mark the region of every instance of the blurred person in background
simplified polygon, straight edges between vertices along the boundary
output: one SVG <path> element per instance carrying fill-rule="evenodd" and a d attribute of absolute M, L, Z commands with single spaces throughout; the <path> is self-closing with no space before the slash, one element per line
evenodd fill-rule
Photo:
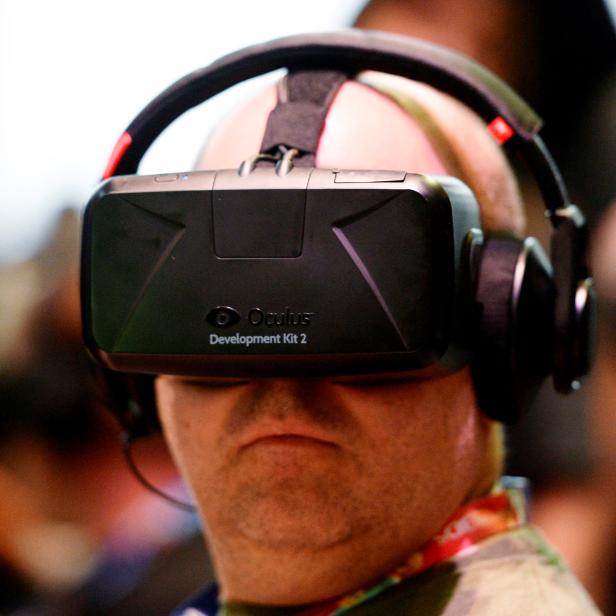
<path fill-rule="evenodd" d="M 582 3 L 569 0 L 555 4 L 542 0 L 442 0 L 426 3 L 409 0 L 370 0 L 356 18 L 356 26 L 416 36 L 451 47 L 482 63 L 516 88 L 547 121 L 542 133 L 562 172 L 574 202 L 582 206 L 591 223 L 596 222 L 616 187 L 611 170 L 616 159 L 616 118 L 613 93 L 607 88 L 616 76 L 616 34 L 603 0 Z M 611 480 L 596 467 L 594 414 L 588 412 L 585 390 L 565 399 L 555 395 L 551 383 L 547 381 L 532 409 L 520 423 L 508 429 L 508 471 L 531 478 L 533 488 L 533 519 L 562 551 L 574 570 L 608 614 L 615 610 L 613 580 L 616 576 L 603 564 L 611 558 L 609 541 L 605 541 L 611 519 L 602 508 L 604 495 L 616 485 L 616 476 Z M 522 185 L 530 232 L 546 241 L 542 209 L 531 181 L 525 181 L 521 168 Z"/>
<path fill-rule="evenodd" d="M 597 515 L 591 522 L 597 529 L 593 535 L 595 542 L 594 554 L 596 570 L 604 569 L 605 575 L 599 575 L 597 580 L 598 590 L 611 598 L 609 614 L 614 612 L 616 590 L 616 201 L 613 201 L 605 212 L 595 234 L 592 250 L 592 258 L 598 296 L 598 328 L 597 355 L 588 392 L 588 409 L 591 419 L 594 471 L 592 478 L 593 490 L 588 490 L 589 498 L 595 499 Z M 561 527 L 560 531 L 563 535 L 570 533 L 572 529 Z"/>
<path fill-rule="evenodd" d="M 6 352 L 0 382 L 0 614 L 72 616 L 133 614 L 139 610 L 148 615 L 167 614 L 170 608 L 209 577 L 209 565 L 194 517 L 173 507 L 137 486 L 120 451 L 118 428 L 92 392 L 92 371 L 81 342 L 77 265 L 78 224 L 76 212 L 66 210 L 52 240 L 37 258 L 41 298 L 30 307 L 12 350 Z M 171 487 L 178 481 L 161 439 L 142 443 L 134 454 L 142 467 L 155 483 Z"/>

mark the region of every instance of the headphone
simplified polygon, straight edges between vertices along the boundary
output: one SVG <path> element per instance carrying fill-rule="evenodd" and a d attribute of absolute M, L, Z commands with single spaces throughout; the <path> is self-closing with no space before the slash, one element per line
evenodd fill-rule
<path fill-rule="evenodd" d="M 369 31 L 352 30 L 341 32 L 287 37 L 240 50 L 182 78 L 149 103 L 131 123 L 116 144 L 102 179 L 135 173 L 145 152 L 167 126 L 183 113 L 237 83 L 285 67 L 290 75 L 317 71 L 325 75 L 333 72 L 350 77 L 363 70 L 375 70 L 423 82 L 457 99 L 481 117 L 498 143 L 520 154 L 539 187 L 551 227 L 551 264 L 535 239 L 496 233 L 487 235 L 474 256 L 475 299 L 477 310 L 471 366 L 480 407 L 488 416 L 511 424 L 545 376 L 551 373 L 556 390 L 566 394 L 579 387 L 579 379 L 590 369 L 594 294 L 586 258 L 587 232 L 583 214 L 569 200 L 561 175 L 538 133 L 543 123 L 533 110 L 499 78 L 474 62 L 444 48 L 420 40 Z M 110 403 L 130 435 L 137 436 L 158 429 L 151 375 L 131 375 L 105 370 L 101 371 Z M 293 151 L 311 161 L 313 153 L 278 136 L 286 131 L 284 123 L 273 126 L 270 115 L 267 145 Z M 324 95 L 319 104 L 325 109 L 319 118 L 324 119 L 331 97 Z M 294 116 L 288 124 L 300 124 Z"/>

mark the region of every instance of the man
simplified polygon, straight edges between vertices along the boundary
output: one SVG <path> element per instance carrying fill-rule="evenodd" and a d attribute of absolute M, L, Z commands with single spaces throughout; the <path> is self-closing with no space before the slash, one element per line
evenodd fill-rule
<path fill-rule="evenodd" d="M 219 582 L 219 591 L 206 591 L 178 610 L 177 614 L 340 614 L 407 614 L 438 615 L 597 614 L 596 608 L 559 559 L 525 523 L 520 491 L 506 491 L 499 484 L 503 454 L 501 426 L 484 416 L 477 402 L 469 368 L 440 378 L 408 379 L 385 375 L 376 380 L 277 378 L 242 379 L 160 376 L 155 383 L 159 416 L 173 455 L 197 502 Z M 459 177 L 472 188 L 480 204 L 483 229 L 522 232 L 524 216 L 515 180 L 501 152 L 479 119 L 457 102 L 425 86 L 381 75 L 367 74 L 340 87 L 330 107 L 316 153 L 316 167 L 395 169 Z M 276 91 L 272 88 L 230 118 L 211 139 L 199 165 L 208 168 L 233 168 L 259 150 L 269 112 L 276 104 Z"/>

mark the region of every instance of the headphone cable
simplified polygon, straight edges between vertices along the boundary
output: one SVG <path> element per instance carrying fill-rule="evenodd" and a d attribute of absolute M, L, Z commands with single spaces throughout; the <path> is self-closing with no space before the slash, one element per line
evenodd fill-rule
<path fill-rule="evenodd" d="M 136 437 L 128 431 L 124 431 L 121 436 L 122 448 L 125 459 L 131 471 L 137 480 L 147 489 L 158 496 L 162 498 L 172 505 L 184 511 L 194 514 L 197 510 L 196 506 L 192 504 L 177 498 L 165 492 L 157 487 L 144 476 L 138 467 L 134 459 L 131 446 Z"/>

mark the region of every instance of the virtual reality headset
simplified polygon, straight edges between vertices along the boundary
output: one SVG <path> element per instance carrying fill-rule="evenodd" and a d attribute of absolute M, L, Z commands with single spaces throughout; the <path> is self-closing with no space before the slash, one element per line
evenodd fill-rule
<path fill-rule="evenodd" d="M 243 177 L 234 170 L 111 179 L 102 186 L 87 208 L 84 265 L 88 347 L 107 365 L 115 370 L 194 375 L 346 374 L 429 369 L 455 370 L 468 363 L 469 334 L 473 320 L 471 278 L 473 252 L 481 237 L 477 203 L 467 186 L 452 178 L 432 178 L 399 171 L 349 171 L 296 168 L 281 176 L 272 168 L 260 168 Z"/>
<path fill-rule="evenodd" d="M 564 184 L 538 133 L 542 122 L 533 111 L 501 81 L 477 64 L 444 49 L 411 39 L 371 32 L 353 32 L 291 37 L 237 52 L 177 82 L 146 107 L 120 138 L 101 183 L 87 206 L 83 232 L 82 289 L 84 336 L 89 350 L 106 368 L 127 373 L 257 377 L 286 376 L 344 376 L 398 373 L 420 377 L 447 373 L 472 365 L 481 405 L 491 409 L 552 373 L 558 390 L 571 391 L 588 368 L 593 293 L 585 257 L 586 229 L 580 210 L 569 203 Z M 542 192 L 553 229 L 551 263 L 535 239 L 482 233 L 475 196 L 459 179 L 412 174 L 412 170 L 315 169 L 313 158 L 332 93 L 341 82 L 368 68 L 423 81 L 455 97 L 483 117 L 496 140 L 521 154 Z M 180 114 L 239 81 L 282 67 L 297 81 L 297 92 L 317 92 L 308 102 L 297 96 L 278 105 L 270 115 L 261 152 L 235 169 L 136 176 L 139 161 L 156 137 Z M 518 412 L 511 409 L 492 413 L 508 420 Z"/>

